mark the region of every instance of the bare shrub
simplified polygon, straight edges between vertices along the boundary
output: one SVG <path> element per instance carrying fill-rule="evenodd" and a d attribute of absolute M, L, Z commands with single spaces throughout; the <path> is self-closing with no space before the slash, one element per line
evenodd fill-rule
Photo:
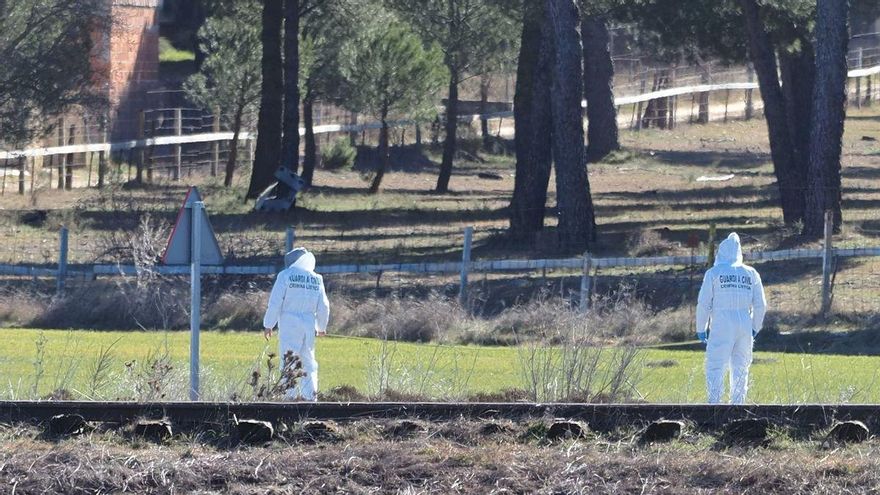
<path fill-rule="evenodd" d="M 117 237 L 114 241 L 121 244 L 121 251 L 130 253 L 136 271 L 135 275 L 122 274 L 116 280 L 117 290 L 124 299 L 124 304 L 119 306 L 139 327 L 167 329 L 185 324 L 188 313 L 186 301 L 187 286 L 184 281 L 171 277 L 162 276 L 155 269 L 161 257 L 168 235 L 168 224 L 153 220 L 150 215 L 143 215 L 137 230 L 133 235 Z"/>
<path fill-rule="evenodd" d="M 626 247 L 629 255 L 635 257 L 655 256 L 665 254 L 669 249 L 669 243 L 663 240 L 658 232 L 654 230 L 641 230 L 629 236 Z"/>
<path fill-rule="evenodd" d="M 268 298 L 268 292 L 249 291 L 234 293 L 225 292 L 208 304 L 204 314 L 204 323 L 208 326 L 223 330 L 238 330 L 254 328 L 261 325 Z"/>
<path fill-rule="evenodd" d="M 334 298 L 333 313 L 331 320 L 331 331 L 338 334 L 413 342 L 451 341 L 473 329 L 477 324 L 476 319 L 471 316 L 456 302 L 432 293 L 424 299 L 406 298 L 373 299 L 365 301 L 348 301 L 342 298 Z"/>
<path fill-rule="evenodd" d="M 558 345 L 551 344 L 546 341 L 527 343 L 519 348 L 518 360 L 523 386 L 533 401 L 627 402 L 637 395 L 636 387 L 643 367 L 643 353 L 635 346 L 602 347 L 594 337 L 562 329 L 554 340 Z"/>

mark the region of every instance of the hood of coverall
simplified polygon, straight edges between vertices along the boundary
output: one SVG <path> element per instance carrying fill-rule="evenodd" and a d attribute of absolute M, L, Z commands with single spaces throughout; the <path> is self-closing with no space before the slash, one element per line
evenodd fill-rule
<path fill-rule="evenodd" d="M 286 266 L 290 267 L 292 266 L 307 271 L 314 272 L 316 265 L 316 259 L 314 255 L 305 248 L 299 247 L 287 253 L 284 258 L 285 264 Z"/>
<path fill-rule="evenodd" d="M 723 264 L 726 265 L 741 265 L 743 262 L 743 258 L 739 236 L 735 233 L 731 233 L 727 238 L 720 243 L 715 261 L 715 265 Z"/>

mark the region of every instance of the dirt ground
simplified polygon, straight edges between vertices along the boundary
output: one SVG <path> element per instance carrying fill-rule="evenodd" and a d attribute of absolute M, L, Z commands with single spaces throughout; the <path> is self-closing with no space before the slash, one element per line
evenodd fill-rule
<path fill-rule="evenodd" d="M 816 437 L 794 440 L 783 432 L 775 432 L 769 444 L 761 447 L 726 446 L 707 434 L 691 434 L 667 444 L 639 445 L 632 435 L 588 433 L 585 438 L 548 441 L 541 433 L 546 420 L 527 423 L 475 421 L 440 423 L 404 423 L 388 420 L 332 425 L 337 431 L 319 440 L 297 434 L 296 424 L 283 437 L 268 444 L 236 447 L 212 443 L 209 435 L 185 435 L 162 444 L 133 439 L 114 433 L 95 433 L 72 439 L 44 439 L 32 428 L 8 426 L 0 428 L 0 493 L 233 493 L 237 494 L 362 493 L 500 493 L 589 494 L 605 493 L 817 493 L 873 493 L 880 488 L 880 464 L 877 440 L 853 446 L 827 446 Z"/>

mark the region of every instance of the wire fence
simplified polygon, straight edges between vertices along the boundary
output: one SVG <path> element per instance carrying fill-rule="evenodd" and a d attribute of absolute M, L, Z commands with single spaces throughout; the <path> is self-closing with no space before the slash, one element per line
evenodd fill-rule
<path fill-rule="evenodd" d="M 125 124 L 138 131 L 133 141 L 108 143 L 108 131 L 121 123 L 110 122 L 102 116 L 83 113 L 66 116 L 53 123 L 51 133 L 43 139 L 42 147 L 16 151 L 0 151 L 0 194 L 34 192 L 41 189 L 87 187 L 139 178 L 149 181 L 177 181 L 195 174 L 218 176 L 229 157 L 232 115 L 229 109 L 203 110 L 188 105 L 142 110 L 137 122 Z M 652 64 L 643 57 L 622 55 L 615 58 L 615 94 L 619 127 L 637 130 L 652 127 L 671 129 L 678 125 L 760 117 L 762 105 L 753 70 L 745 66 L 728 66 L 717 63 L 660 65 Z M 313 118 L 319 149 L 344 136 L 353 144 L 375 144 L 378 140 L 378 125 L 368 116 L 354 114 L 329 104 L 319 102 L 314 105 Z M 848 87 L 850 105 L 859 108 L 872 105 L 880 93 L 880 47 L 859 48 L 849 54 L 850 77 Z M 496 78 L 492 105 L 509 108 L 486 116 L 468 115 L 461 117 L 465 135 L 475 132 L 480 120 L 487 119 L 490 132 L 497 136 L 509 138 L 513 136 L 512 91 L 515 81 L 510 75 Z M 394 137 L 395 143 L 438 142 L 442 133 L 442 123 L 439 117 L 434 123 L 398 122 Z M 238 157 L 239 164 L 247 167 L 253 159 L 255 115 L 246 115 Z M 186 104 L 185 94 L 180 91 L 162 91 L 161 100 L 172 103 Z M 473 90 L 464 89 L 464 98 L 480 98 Z"/>

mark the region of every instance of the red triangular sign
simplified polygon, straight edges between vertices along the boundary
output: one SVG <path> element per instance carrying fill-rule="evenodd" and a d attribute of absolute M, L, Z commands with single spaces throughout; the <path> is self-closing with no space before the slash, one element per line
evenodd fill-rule
<path fill-rule="evenodd" d="M 192 186 L 188 192 L 183 205 L 180 209 L 161 262 L 166 265 L 187 265 L 191 263 L 192 245 L 192 203 L 203 201 L 196 187 Z M 202 216 L 200 220 L 201 232 L 200 260 L 202 265 L 223 265 L 223 259 L 219 245 L 205 209 L 198 209 Z"/>

